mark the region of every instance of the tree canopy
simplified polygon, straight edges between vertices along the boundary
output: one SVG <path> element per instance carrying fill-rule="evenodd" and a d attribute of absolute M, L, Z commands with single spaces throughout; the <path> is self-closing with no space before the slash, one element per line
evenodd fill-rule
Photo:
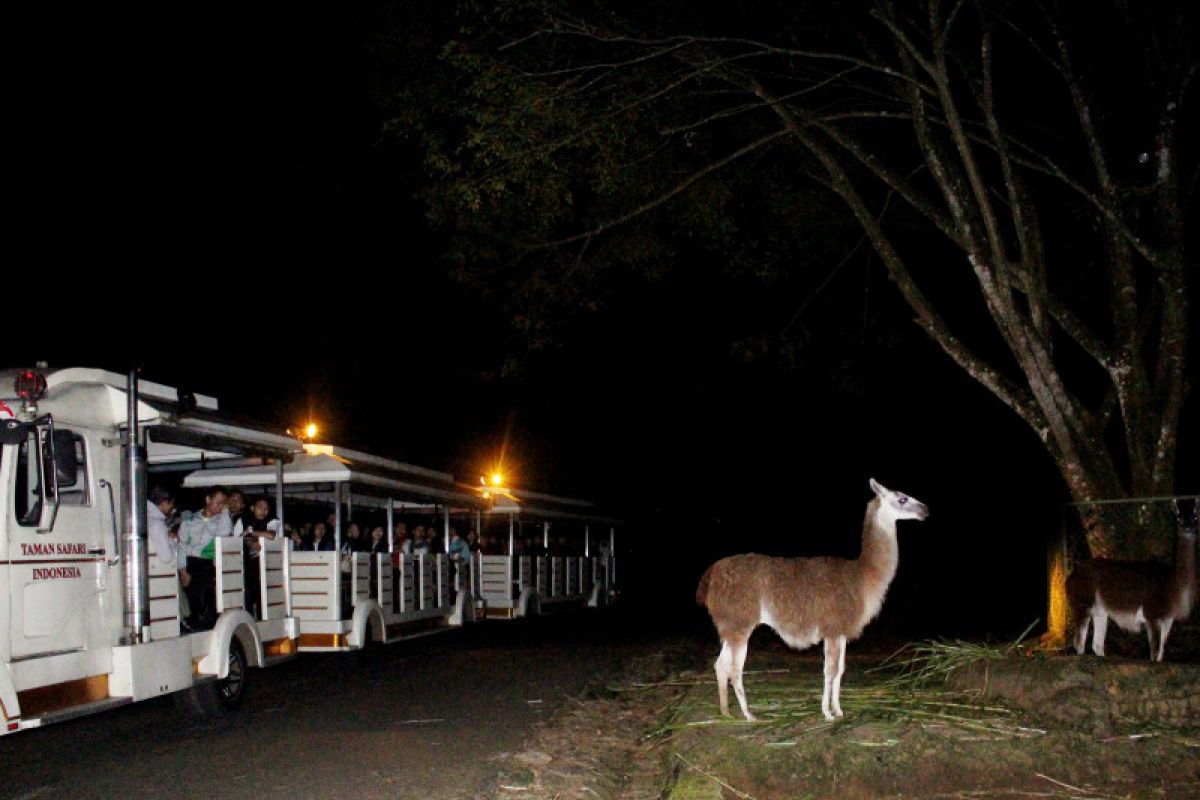
<path fill-rule="evenodd" d="M 1170 494 L 1174 489 L 1178 434 L 1187 388 L 1189 214 L 1196 192 L 1196 10 L 1184 2 L 993 2 L 755 3 L 732 14 L 723 5 L 603 3 L 588 5 L 538 0 L 467 5 L 440 47 L 441 70 L 399 94 L 391 127 L 421 148 L 428 177 L 423 195 L 454 274 L 506 299 L 529 345 L 552 343 L 555 326 L 598 305 L 625 285 L 704 262 L 756 276 L 795 298 L 811 298 L 851 251 L 870 248 L 931 342 L 1024 421 L 1048 451 L 1074 500 Z M 1116 520 L 1099 509 L 1086 520 L 1096 549 L 1107 549 Z M 786 342 L 794 327 L 776 310 L 775 339 Z"/>

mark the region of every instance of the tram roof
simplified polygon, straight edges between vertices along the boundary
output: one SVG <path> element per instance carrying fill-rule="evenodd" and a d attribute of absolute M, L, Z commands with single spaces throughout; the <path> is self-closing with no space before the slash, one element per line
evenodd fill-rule
<path fill-rule="evenodd" d="M 599 512 L 591 501 L 564 497 L 512 488 L 510 492 L 496 496 L 488 513 L 499 515 L 513 515 L 525 520 L 569 520 L 611 525 L 619 524 L 620 520 L 606 516 Z"/>
<path fill-rule="evenodd" d="M 179 389 L 138 378 L 138 422 L 149 431 L 149 463 L 165 469 L 184 469 L 188 463 L 245 457 L 271 458 L 287 460 L 303 449 L 303 444 L 295 438 L 254 422 L 219 413 L 219 404 L 215 397 L 184 392 Z M 39 403 L 65 423 L 125 429 L 127 420 L 127 376 L 100 369 L 73 367 L 39 370 L 46 380 L 46 393 Z M 0 397 L 4 397 L 20 369 L 0 370 Z"/>
<path fill-rule="evenodd" d="M 344 483 L 349 484 L 352 503 L 383 508 L 390 497 L 398 507 L 434 504 L 480 509 L 486 505 L 476 494 L 455 482 L 452 475 L 359 452 L 326 446 L 305 445 L 305 451 L 283 467 L 283 482 L 287 494 L 298 499 L 333 502 L 336 498 L 331 484 Z M 274 464 L 240 466 L 229 468 L 220 467 L 198 470 L 185 477 L 183 485 L 192 488 L 224 485 L 267 488 L 275 485 L 278 473 Z"/>

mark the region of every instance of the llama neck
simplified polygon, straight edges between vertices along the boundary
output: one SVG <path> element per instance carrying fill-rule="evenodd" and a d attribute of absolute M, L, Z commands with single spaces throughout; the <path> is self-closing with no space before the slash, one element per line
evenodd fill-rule
<path fill-rule="evenodd" d="M 884 595 L 898 568 L 898 550 L 895 519 L 881 509 L 879 500 L 875 498 L 868 506 L 864 521 L 862 544 L 862 551 L 857 563 L 867 619 L 873 618 L 881 606 Z"/>

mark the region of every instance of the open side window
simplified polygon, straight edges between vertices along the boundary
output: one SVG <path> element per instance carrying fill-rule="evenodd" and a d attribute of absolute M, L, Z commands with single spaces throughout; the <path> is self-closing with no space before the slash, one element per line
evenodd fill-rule
<path fill-rule="evenodd" d="M 60 469 L 59 482 L 59 503 L 64 506 L 91 506 L 90 479 L 88 463 L 87 443 L 85 437 L 68 430 L 58 429 L 56 433 L 57 441 L 56 448 L 66 451 L 58 453 L 58 459 L 74 460 L 74 476 Z M 65 479 L 73 476 L 74 480 L 68 483 Z"/>
<path fill-rule="evenodd" d="M 55 430 L 47 416 L 47 424 L 36 423 L 23 426 L 24 432 L 17 446 L 13 504 L 14 516 L 21 527 L 39 527 L 39 532 L 48 532 L 53 529 L 58 507 L 64 502 L 69 505 L 90 505 L 86 443 L 81 436 L 65 429 Z"/>
<path fill-rule="evenodd" d="M 29 425 L 26 429 L 26 434 L 18 446 L 15 473 L 13 507 L 17 523 L 25 527 L 33 527 L 40 524 L 42 515 L 43 497 L 43 479 L 47 477 L 48 460 L 43 457 L 44 430 L 37 426 Z"/>

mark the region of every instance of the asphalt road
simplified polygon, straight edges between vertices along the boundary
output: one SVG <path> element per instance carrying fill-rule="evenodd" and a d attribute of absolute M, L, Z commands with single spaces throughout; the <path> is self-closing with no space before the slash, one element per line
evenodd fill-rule
<path fill-rule="evenodd" d="M 0 739 L 0 796 L 16 798 L 318 798 L 422 798 L 426 800 L 480 796 L 496 772 L 491 757 L 516 749 L 531 726 L 647 644 L 646 636 L 633 636 L 616 612 L 571 612 L 530 621 L 493 621 L 379 649 L 364 662 L 352 666 L 340 655 L 308 655 L 266 670 L 252 670 L 244 709 L 221 720 L 197 721 L 182 715 L 168 697 Z"/>

